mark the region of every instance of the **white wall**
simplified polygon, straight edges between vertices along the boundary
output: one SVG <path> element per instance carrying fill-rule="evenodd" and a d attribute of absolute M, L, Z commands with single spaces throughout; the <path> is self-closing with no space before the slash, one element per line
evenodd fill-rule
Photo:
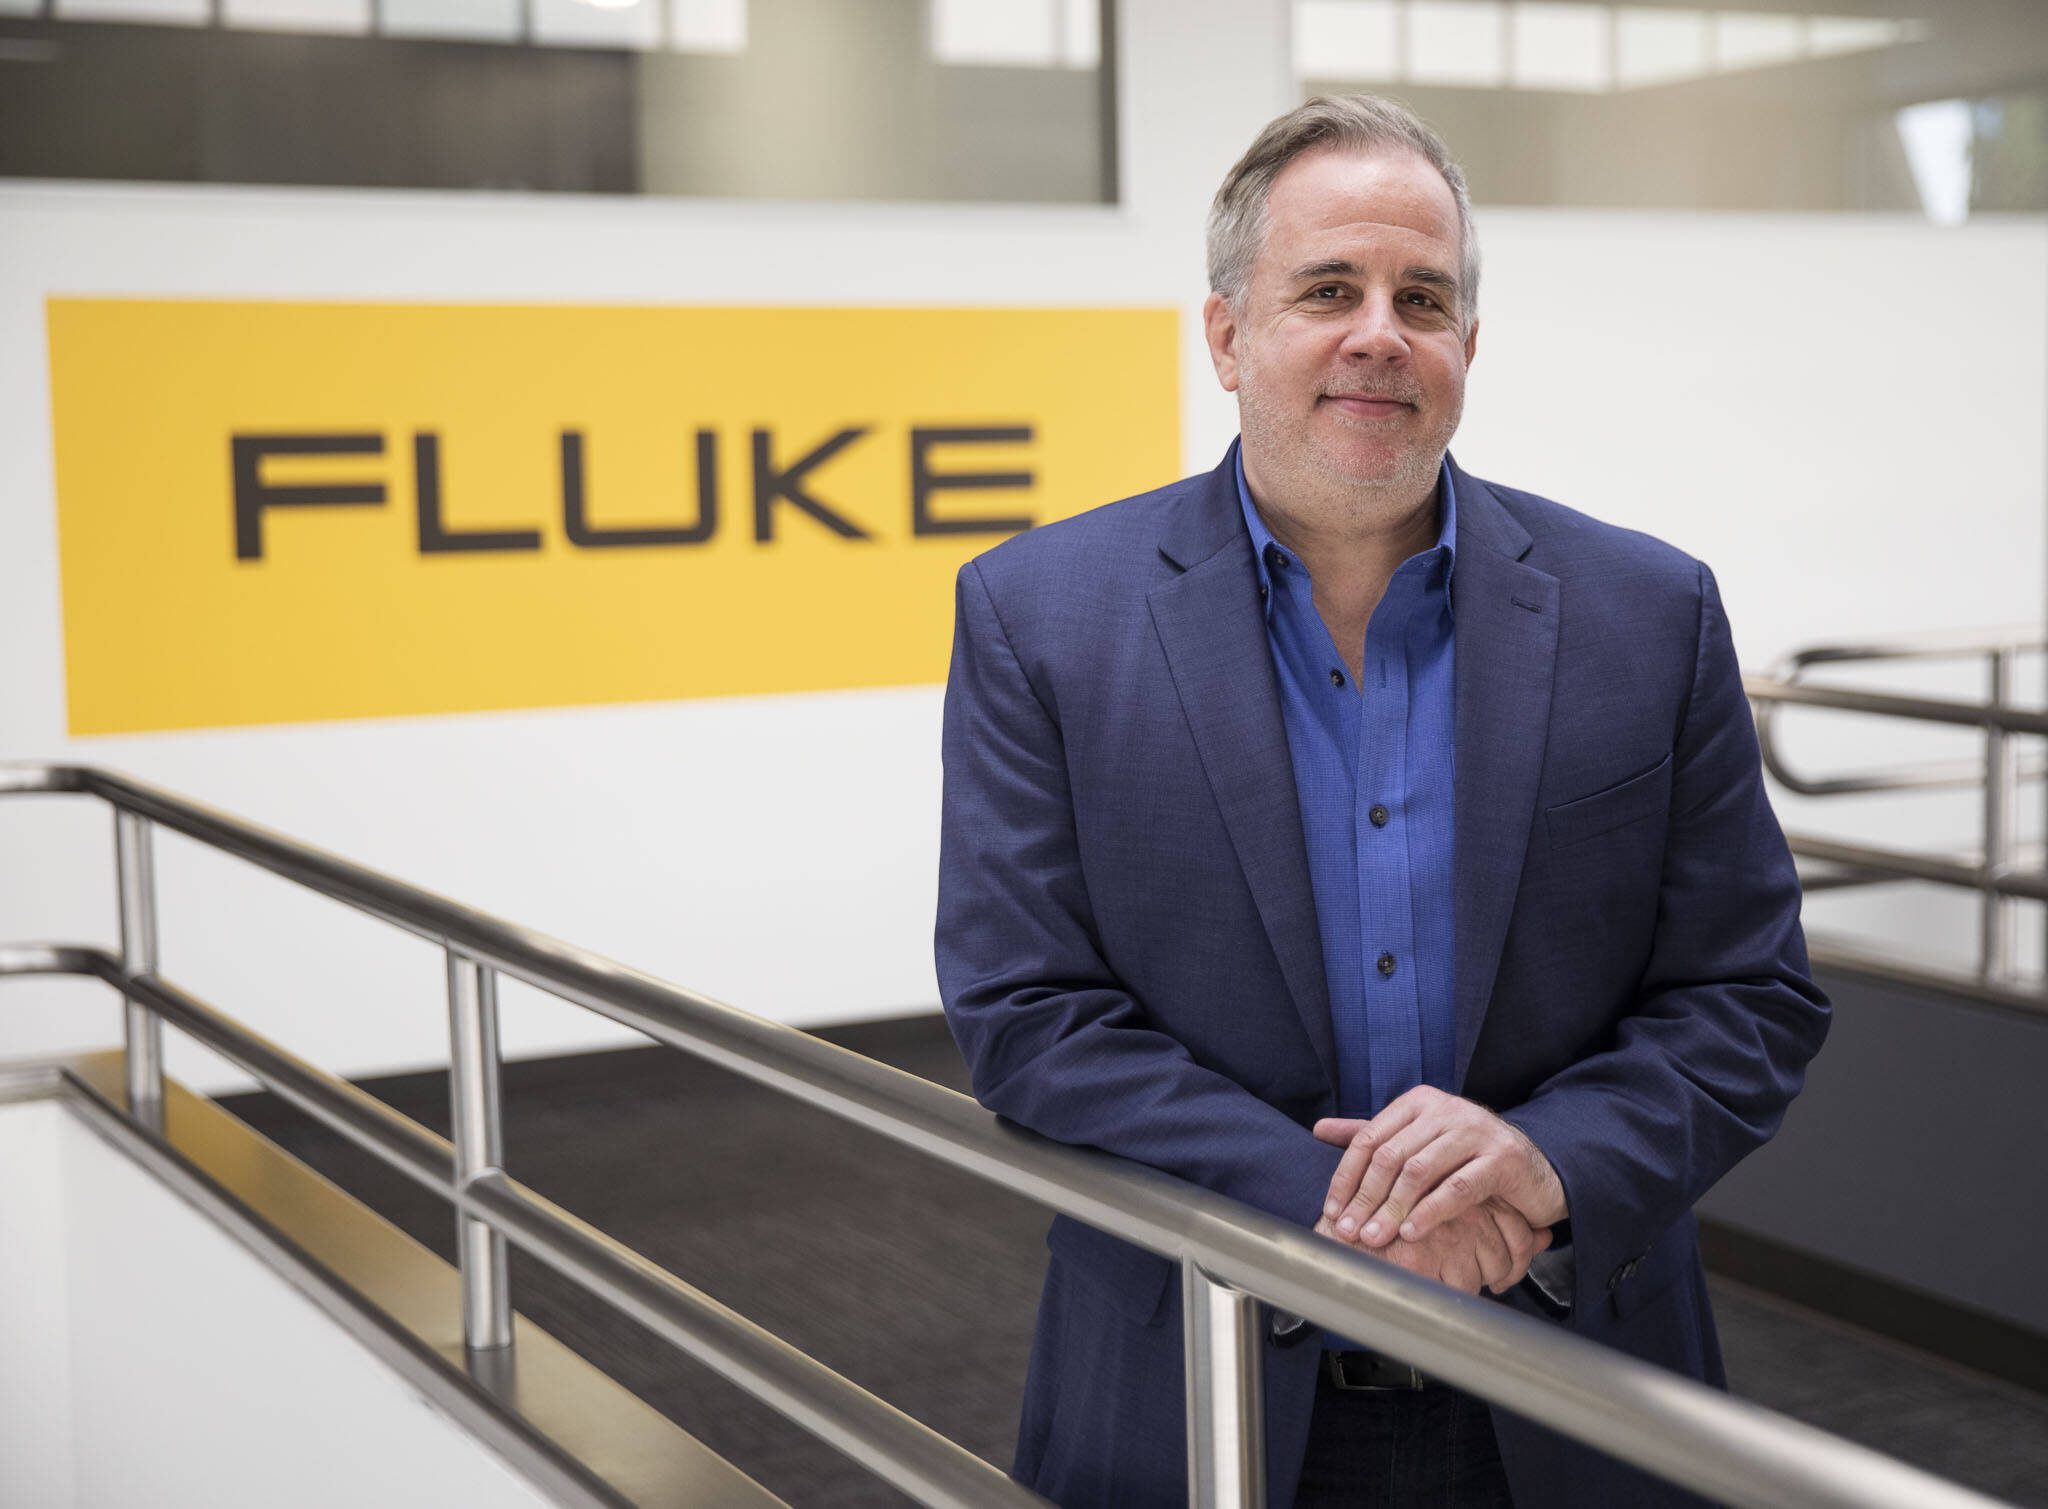
<path fill-rule="evenodd" d="M 62 1168 L 63 1113 L 48 1100 L 0 1105 L 0 1339 L 0 1505 L 67 1506 L 75 1501 L 71 1445 L 73 1421 Z"/>
<path fill-rule="evenodd" d="M 938 772 L 938 688 L 91 739 L 65 738 L 41 299 L 51 293 L 537 301 L 1063 303 L 1177 301 L 1185 312 L 1186 464 L 1210 466 L 1235 428 L 1199 345 L 1200 219 L 1216 180 L 1264 119 L 1293 103 L 1285 4 L 1128 0 L 1121 25 L 1124 203 L 1115 209 L 763 204 L 76 185 L 0 188 L 0 756 L 112 764 L 770 1016 L 806 1025 L 931 1007 Z M 1873 630 L 2042 618 L 2047 222 L 1947 229 L 1870 219 L 1481 210 L 1488 269 L 1481 342 L 1459 454 L 1467 466 L 1672 538 L 1717 566 L 1745 658 L 1755 665 L 1810 639 Z M 165 971 L 317 1061 L 351 1073 L 431 1063 L 444 1055 L 439 966 L 431 950 L 169 840 L 161 853 Z M 111 936 L 107 824 L 96 812 L 0 811 L 0 937 Z M 107 1039 L 115 1018 L 81 988 L 74 1009 L 11 1010 L 0 1018 L 0 1055 Z M 525 1055 L 625 1040 L 617 1031 L 512 991 L 506 1005 L 507 1051 Z M 171 1071 L 205 1089 L 234 1078 L 176 1041 Z"/>
<path fill-rule="evenodd" d="M 21 1238 L 47 1272 L 29 1275 L 0 1243 L 0 1277 L 32 1279 L 33 1287 L 0 1289 L 6 1343 L 0 1353 L 0 1502 L 44 1509 L 145 1504 L 243 1506 L 472 1505 L 529 1506 L 552 1500 L 425 1400 L 279 1275 L 51 1100 L 0 1106 L 0 1233 Z"/>

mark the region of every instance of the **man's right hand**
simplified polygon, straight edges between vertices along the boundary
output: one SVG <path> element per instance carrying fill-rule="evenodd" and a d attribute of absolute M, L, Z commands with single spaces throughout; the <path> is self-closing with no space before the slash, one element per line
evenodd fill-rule
<path fill-rule="evenodd" d="M 1532 1228 L 1516 1209 L 1499 1200 L 1491 1199 L 1456 1216 L 1414 1241 L 1402 1238 L 1382 1247 L 1368 1247 L 1340 1235 L 1327 1217 L 1317 1221 L 1314 1231 L 1427 1278 L 1433 1278 L 1465 1293 L 1476 1294 L 1483 1288 L 1503 1294 L 1523 1279 L 1534 1256 L 1550 1247 L 1552 1235 L 1549 1227 Z"/>

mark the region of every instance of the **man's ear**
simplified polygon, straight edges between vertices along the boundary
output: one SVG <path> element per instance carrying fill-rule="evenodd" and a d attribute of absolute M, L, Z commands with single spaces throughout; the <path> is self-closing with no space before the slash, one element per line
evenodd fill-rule
<path fill-rule="evenodd" d="M 1475 317 L 1467 332 L 1464 345 L 1466 362 L 1468 369 L 1476 355 L 1479 321 Z"/>
<path fill-rule="evenodd" d="M 1205 335 L 1216 374 L 1225 392 L 1236 392 L 1238 385 L 1238 362 L 1235 348 L 1238 332 L 1236 317 L 1228 301 L 1219 293 L 1212 291 L 1205 300 L 1203 311 Z"/>

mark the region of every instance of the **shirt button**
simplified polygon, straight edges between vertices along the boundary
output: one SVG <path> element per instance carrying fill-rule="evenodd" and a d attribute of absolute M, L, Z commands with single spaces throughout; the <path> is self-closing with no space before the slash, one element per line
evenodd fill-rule
<path fill-rule="evenodd" d="M 1383 805 L 1375 804 L 1370 810 L 1369 814 L 1370 820 L 1375 827 L 1384 827 L 1391 817 L 1388 808 Z"/>
<path fill-rule="evenodd" d="M 1396 961 L 1392 953 L 1382 953 L 1377 960 L 1377 966 L 1379 973 L 1383 976 L 1390 976 L 1395 972 Z"/>
<path fill-rule="evenodd" d="M 1332 686 L 1341 688 L 1345 683 L 1345 678 L 1341 669 L 1331 668 L 1329 672 L 1329 676 Z"/>

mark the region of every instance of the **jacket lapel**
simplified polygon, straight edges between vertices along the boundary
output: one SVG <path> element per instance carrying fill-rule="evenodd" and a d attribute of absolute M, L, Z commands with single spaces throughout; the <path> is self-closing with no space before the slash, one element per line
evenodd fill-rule
<path fill-rule="evenodd" d="M 1484 483 L 1452 465 L 1458 500 L 1458 540 L 1452 587 L 1454 627 L 1454 894 L 1456 1051 L 1454 1084 L 1462 1087 L 1490 1000 L 1531 831 L 1548 730 L 1559 622 L 1558 580 L 1522 562 L 1531 539 Z"/>
<path fill-rule="evenodd" d="M 1277 683 L 1259 603 L 1250 541 L 1242 520 L 1231 461 L 1196 484 L 1161 540 L 1161 550 L 1182 572 L 1150 592 L 1148 601 L 1183 710 L 1223 820 L 1293 1002 L 1330 1085 L 1336 1082 L 1334 1037 L 1299 806 Z"/>

